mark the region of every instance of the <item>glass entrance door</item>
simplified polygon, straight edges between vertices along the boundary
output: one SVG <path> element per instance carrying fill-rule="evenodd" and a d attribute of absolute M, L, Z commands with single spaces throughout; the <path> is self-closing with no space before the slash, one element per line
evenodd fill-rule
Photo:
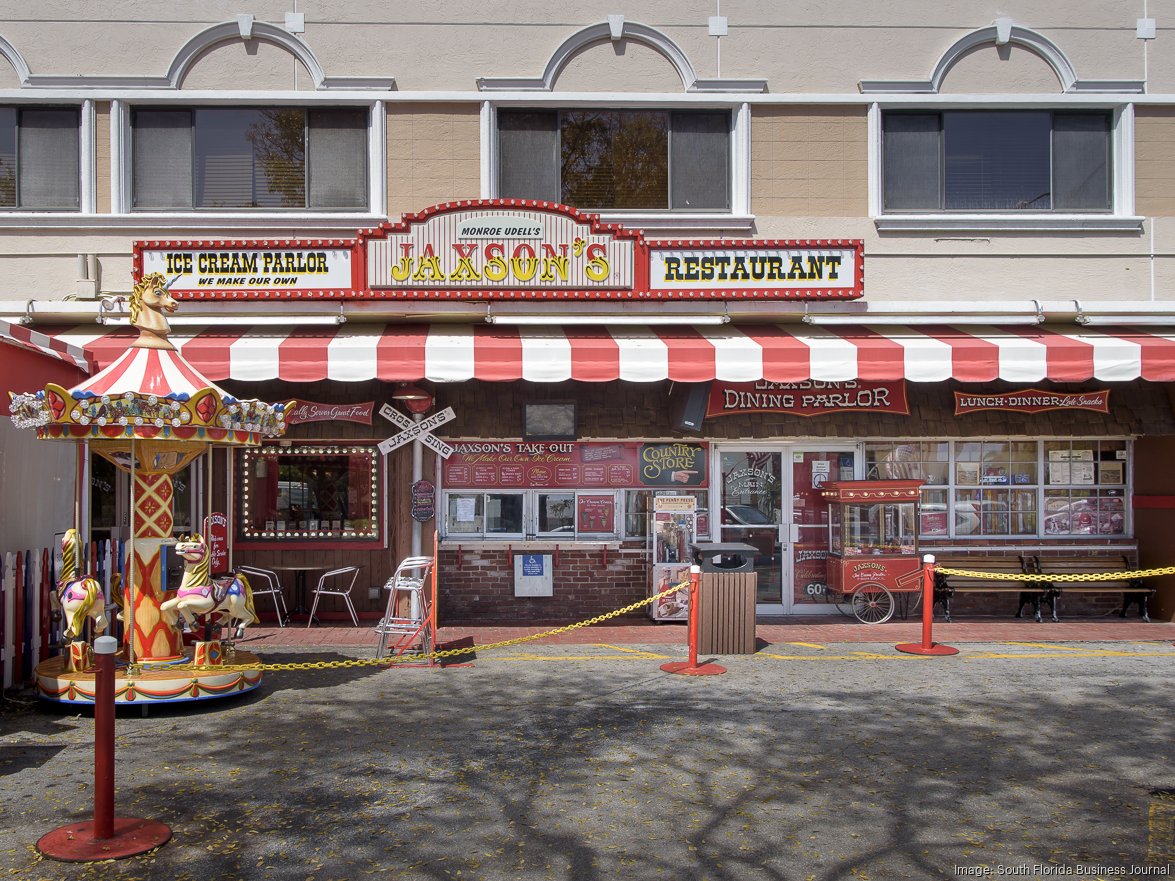
<path fill-rule="evenodd" d="M 822 613 L 829 610 L 826 594 L 826 569 L 829 546 L 828 505 L 820 495 L 824 482 L 853 478 L 855 473 L 855 452 L 851 450 L 798 450 L 793 448 L 790 458 L 792 462 L 791 475 L 791 589 L 786 611 L 793 614 Z"/>
<path fill-rule="evenodd" d="M 721 538 L 722 542 L 742 542 L 756 547 L 755 570 L 757 574 L 757 602 L 760 606 L 781 607 L 784 562 L 781 530 L 784 475 L 782 467 L 782 453 L 776 449 L 720 452 L 720 510 Z"/>
<path fill-rule="evenodd" d="M 856 469 L 856 445 L 808 447 L 777 445 L 771 448 L 721 449 L 718 455 L 720 541 L 754 545 L 758 611 L 763 614 L 818 614 L 830 610 L 825 595 L 828 542 L 828 509 L 819 492 L 826 481 L 854 478 Z"/>

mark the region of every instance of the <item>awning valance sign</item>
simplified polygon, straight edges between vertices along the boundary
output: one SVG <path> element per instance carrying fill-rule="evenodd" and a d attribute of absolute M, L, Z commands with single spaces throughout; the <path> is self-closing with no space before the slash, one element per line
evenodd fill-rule
<path fill-rule="evenodd" d="M 1081 328 L 968 327 L 824 327 L 766 324 L 689 327 L 508 327 L 489 325 L 350 323 L 335 327 L 208 326 L 175 328 L 169 338 L 190 362 L 211 379 L 363 382 L 367 380 L 457 382 L 470 380 L 552 382 L 652 381 L 754 383 L 847 382 L 851 380 L 985 383 L 999 380 L 1024 385 L 1042 381 L 1073 382 L 1175 381 L 1175 335 L 1117 329 L 1113 333 Z M 54 334 L 47 345 L 81 350 L 101 368 L 125 352 L 136 331 L 87 325 Z"/>
<path fill-rule="evenodd" d="M 1102 413 L 1109 413 L 1109 390 L 1070 392 L 1059 392 L 1036 389 L 999 393 L 985 393 L 955 392 L 955 415 L 994 410 L 1028 413 L 1038 413 L 1055 410 L 1086 410 Z"/>

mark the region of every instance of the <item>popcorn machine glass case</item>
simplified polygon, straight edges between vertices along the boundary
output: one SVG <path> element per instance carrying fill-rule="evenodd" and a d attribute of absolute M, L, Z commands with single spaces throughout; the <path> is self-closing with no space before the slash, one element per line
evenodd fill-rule
<path fill-rule="evenodd" d="M 918 604 L 921 587 L 921 570 L 917 542 L 918 509 L 920 480 L 832 481 L 825 484 L 822 496 L 828 501 L 830 538 L 827 572 L 829 598 L 844 612 L 853 614 L 864 623 L 883 623 L 893 616 L 896 594 L 901 598 L 903 613 L 907 614 Z"/>

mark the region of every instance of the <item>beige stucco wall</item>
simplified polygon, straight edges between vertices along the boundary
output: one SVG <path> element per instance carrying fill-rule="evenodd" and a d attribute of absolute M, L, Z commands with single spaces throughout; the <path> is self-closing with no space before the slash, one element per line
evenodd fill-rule
<path fill-rule="evenodd" d="M 948 70 L 941 87 L 943 93 L 997 94 L 1001 93 L 1022 94 L 1045 94 L 1062 92 L 1061 84 L 1051 66 L 1036 53 L 1015 45 L 999 47 L 987 43 L 967 52 Z"/>
<path fill-rule="evenodd" d="M 111 171 L 111 102 L 95 102 L 95 126 L 94 130 L 96 210 L 99 214 L 110 213 L 112 206 Z"/>
<path fill-rule="evenodd" d="M 865 109 L 856 107 L 755 107 L 752 113 L 751 144 L 752 212 L 762 216 L 829 217 L 864 217 L 867 212 L 867 121 Z"/>
<path fill-rule="evenodd" d="M 428 105 L 390 106 L 387 120 L 388 166 L 388 212 L 391 219 L 444 201 L 478 198 L 480 190 L 480 119 L 478 105 Z"/>
<path fill-rule="evenodd" d="M 200 53 L 189 66 L 180 84 L 181 88 L 192 89 L 285 90 L 314 88 L 313 80 L 303 64 L 288 49 L 260 40 L 220 44 Z"/>
<path fill-rule="evenodd" d="M 1168 218 L 1175 217 L 1175 108 L 1146 107 L 1136 109 L 1135 141 L 1136 209 L 1140 214 Z"/>
<path fill-rule="evenodd" d="M 677 92 L 683 89 L 682 79 L 675 68 L 663 55 L 648 46 L 629 40 L 620 40 L 615 42 L 605 41 L 591 45 L 573 56 L 559 74 L 554 85 L 556 91 L 585 91 L 616 90 L 618 82 L 623 82 L 627 91 L 654 92 Z"/>

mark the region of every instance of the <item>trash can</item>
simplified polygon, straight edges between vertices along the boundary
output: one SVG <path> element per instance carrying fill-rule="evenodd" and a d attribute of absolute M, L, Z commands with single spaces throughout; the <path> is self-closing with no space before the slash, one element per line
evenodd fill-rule
<path fill-rule="evenodd" d="M 709 654 L 752 654 L 756 651 L 755 632 L 755 615 L 757 575 L 754 570 L 754 558 L 758 551 L 753 545 L 740 543 L 699 543 L 691 546 L 694 563 L 701 567 L 698 616 L 698 652 Z"/>

